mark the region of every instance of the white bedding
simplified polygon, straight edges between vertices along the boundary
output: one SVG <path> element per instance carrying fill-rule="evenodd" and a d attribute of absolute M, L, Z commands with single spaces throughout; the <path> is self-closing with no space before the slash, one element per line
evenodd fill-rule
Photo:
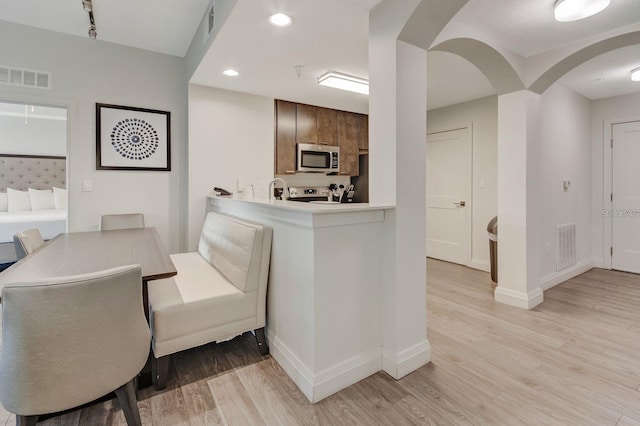
<path fill-rule="evenodd" d="M 24 211 L 8 213 L 9 212 L 0 212 L 0 243 L 13 242 L 13 237 L 15 233 L 32 228 L 38 228 L 42 235 L 43 239 L 48 240 L 66 231 L 67 210 L 39 210 L 35 211 Z"/>

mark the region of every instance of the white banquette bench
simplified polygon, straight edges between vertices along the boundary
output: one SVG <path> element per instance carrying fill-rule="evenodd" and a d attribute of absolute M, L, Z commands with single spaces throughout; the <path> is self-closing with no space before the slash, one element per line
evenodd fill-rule
<path fill-rule="evenodd" d="M 170 354 L 215 341 L 225 340 L 254 329 L 261 355 L 269 354 L 264 329 L 265 325 L 266 297 L 271 249 L 272 231 L 270 227 L 242 219 L 213 212 L 208 212 L 203 226 L 197 252 L 174 254 L 171 258 L 178 272 L 177 277 L 149 282 L 148 288 L 149 304 L 149 317 L 152 334 L 153 364 L 152 376 L 157 389 L 163 389 L 166 385 Z"/>

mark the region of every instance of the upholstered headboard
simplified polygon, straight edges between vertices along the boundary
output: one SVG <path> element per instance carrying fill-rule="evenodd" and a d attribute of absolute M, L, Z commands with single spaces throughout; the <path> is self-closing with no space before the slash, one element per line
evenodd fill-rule
<path fill-rule="evenodd" d="M 53 187 L 66 188 L 66 157 L 41 156 L 0 154 L 0 192 L 4 192 L 8 188 L 23 190 L 30 188 L 39 189 L 50 189 Z"/>

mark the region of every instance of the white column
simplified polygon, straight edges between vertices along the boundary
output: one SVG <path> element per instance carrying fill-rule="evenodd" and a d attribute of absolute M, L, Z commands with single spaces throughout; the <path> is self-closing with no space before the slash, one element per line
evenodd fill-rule
<path fill-rule="evenodd" d="M 370 203 L 375 204 L 395 204 L 396 208 L 385 215 L 385 225 L 382 292 L 383 331 L 383 369 L 394 378 L 398 379 L 430 361 L 431 351 L 426 335 L 426 243 L 425 239 L 426 189 L 426 51 L 402 41 L 397 41 L 395 36 L 381 37 L 374 35 L 370 37 L 370 81 L 371 91 L 369 103 L 370 136 L 369 140 L 370 160 Z"/>
<path fill-rule="evenodd" d="M 495 301 L 527 309 L 531 309 L 543 301 L 543 294 L 540 284 L 539 236 L 540 230 L 539 191 L 544 189 L 539 187 L 539 152 L 541 96 L 530 91 L 525 90 L 499 96 L 498 101 L 498 286 L 495 291 Z"/>

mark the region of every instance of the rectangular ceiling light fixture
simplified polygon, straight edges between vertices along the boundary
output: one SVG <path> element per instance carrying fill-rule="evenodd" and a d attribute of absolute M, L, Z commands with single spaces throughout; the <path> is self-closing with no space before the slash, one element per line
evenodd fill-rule
<path fill-rule="evenodd" d="M 369 84 L 368 80 L 345 74 L 332 71 L 330 71 L 318 78 L 318 84 L 339 89 L 367 95 L 369 94 Z"/>

